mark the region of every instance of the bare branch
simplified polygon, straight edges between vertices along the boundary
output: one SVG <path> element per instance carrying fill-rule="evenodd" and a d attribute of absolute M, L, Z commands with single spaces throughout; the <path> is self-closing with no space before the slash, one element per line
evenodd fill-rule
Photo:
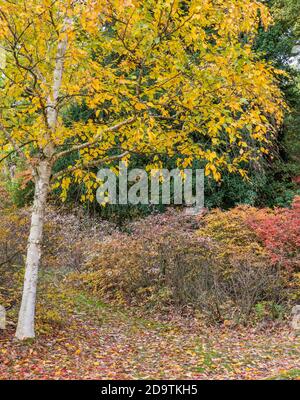
<path fill-rule="evenodd" d="M 11 151 L 10 152 L 0 159 L 0 164 L 11 155 L 15 153 L 16 151 L 15 149 Z M 29 141 L 19 146 L 20 148 L 20 149 L 33 142 L 34 142 L 34 140 L 30 140 L 32 141 Z"/>
<path fill-rule="evenodd" d="M 101 140 L 104 133 L 116 131 L 119 129 L 123 126 L 131 123 L 135 121 L 136 120 L 136 116 L 135 116 L 121 122 L 105 130 L 99 134 L 94 137 L 91 141 L 80 144 L 69 149 L 61 152 L 55 155 L 54 158 L 55 161 L 62 157 L 63 157 L 73 152 L 78 151 L 82 149 L 89 148 L 96 144 L 99 140 Z"/>
<path fill-rule="evenodd" d="M 109 162 L 116 160 L 121 159 L 130 153 L 129 151 L 126 151 L 122 153 L 121 154 L 104 158 L 99 160 L 95 160 L 80 166 L 78 165 L 71 168 L 66 168 L 53 175 L 52 174 L 51 181 L 55 181 L 57 179 L 61 177 L 66 173 L 71 173 L 77 170 L 82 169 L 86 169 L 93 168 L 106 163 Z"/>
<path fill-rule="evenodd" d="M 0 121 L 0 129 L 3 132 L 6 139 L 13 147 L 15 151 L 16 152 L 17 152 L 20 157 L 21 158 L 27 162 L 29 161 L 26 157 L 24 153 L 21 148 L 15 140 L 11 135 L 6 129 Z"/>

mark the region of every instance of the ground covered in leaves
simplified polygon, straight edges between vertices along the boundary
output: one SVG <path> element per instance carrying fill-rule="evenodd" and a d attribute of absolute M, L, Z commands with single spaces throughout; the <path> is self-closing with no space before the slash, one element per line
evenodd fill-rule
<path fill-rule="evenodd" d="M 40 333 L 35 341 L 24 343 L 17 342 L 14 338 L 14 326 L 10 324 L 7 332 L 0 331 L 0 379 L 7 379 L 226 379 L 300 379 L 300 338 L 293 336 L 287 325 L 264 325 L 254 328 L 241 328 L 235 329 L 224 325 L 212 328 L 205 326 L 195 318 L 176 316 L 163 319 L 148 320 L 135 315 L 132 311 L 106 305 L 81 293 L 70 293 L 75 308 L 67 313 L 65 324 Z"/>

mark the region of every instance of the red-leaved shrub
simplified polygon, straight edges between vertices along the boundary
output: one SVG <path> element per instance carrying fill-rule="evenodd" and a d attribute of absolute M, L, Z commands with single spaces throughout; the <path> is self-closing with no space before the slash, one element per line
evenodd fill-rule
<path fill-rule="evenodd" d="M 273 263 L 279 263 L 296 272 L 300 270 L 300 195 L 294 199 L 291 209 L 279 208 L 271 212 L 265 209 L 259 210 L 254 214 L 251 215 L 247 221 L 249 225 L 255 232 L 267 250 Z"/>

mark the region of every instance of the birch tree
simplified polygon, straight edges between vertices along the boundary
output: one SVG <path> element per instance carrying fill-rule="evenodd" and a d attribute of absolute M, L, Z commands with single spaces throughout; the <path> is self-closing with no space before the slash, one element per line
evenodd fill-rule
<path fill-rule="evenodd" d="M 20 339 L 35 337 L 34 325 L 36 294 L 43 230 L 43 223 L 48 194 L 53 187 L 60 187 L 64 199 L 71 182 L 83 182 L 87 190 L 81 201 L 93 200 L 98 183 L 93 168 L 117 160 L 130 161 L 131 153 L 153 155 L 153 161 L 147 168 L 161 167 L 161 156 L 176 157 L 178 166 L 186 168 L 197 158 L 205 165 L 205 173 L 217 180 L 221 180 L 224 169 L 245 176 L 248 163 L 267 152 L 282 117 L 282 98 L 276 82 L 276 71 L 252 52 L 252 44 L 260 24 L 269 25 L 270 19 L 267 10 L 260 2 L 252 0 L 142 0 L 25 0 L 0 0 L 0 45 L 6 61 L 1 65 L 0 138 L 2 160 L 14 151 L 21 159 L 34 183 L 35 189 L 26 261 L 23 293 L 16 335 Z M 85 123 L 78 121 L 66 121 L 66 112 L 73 104 L 85 104 L 90 111 L 90 119 Z M 58 160 L 74 154 L 67 168 L 54 173 Z"/>

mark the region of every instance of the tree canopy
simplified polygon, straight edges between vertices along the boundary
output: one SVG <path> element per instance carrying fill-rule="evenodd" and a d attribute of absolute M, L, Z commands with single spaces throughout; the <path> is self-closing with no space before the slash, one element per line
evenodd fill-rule
<path fill-rule="evenodd" d="M 81 170 L 102 161 L 118 148 L 118 157 L 129 158 L 131 153 L 157 153 L 155 161 L 159 160 L 159 154 L 178 155 L 178 165 L 189 166 L 194 158 L 206 161 L 206 172 L 219 181 L 223 169 L 244 173 L 245 162 L 265 150 L 275 124 L 281 121 L 281 98 L 271 66 L 260 60 L 252 50 L 252 44 L 261 21 L 266 27 L 270 21 L 267 9 L 256 1 L 217 1 L 191 1 L 103 1 L 91 2 L 29 1 L 1 2 L 1 43 L 6 55 L 6 64 L 2 71 L 4 78 L 1 89 L 2 117 L 1 142 L 5 149 L 20 148 L 29 162 L 46 152 L 54 160 L 67 152 L 80 152 L 72 171 L 75 178 L 90 182 L 93 178 Z M 87 124 L 72 121 L 68 124 L 63 124 L 63 111 L 76 102 L 85 103 L 92 112 Z M 49 128 L 49 116 L 52 112 L 58 115 L 55 126 Z M 61 78 L 55 67 L 57 61 L 61 61 L 63 72 Z M 53 91 L 53 85 L 61 80 L 59 90 Z M 61 184 L 67 188 L 71 178 L 67 178 Z"/>

